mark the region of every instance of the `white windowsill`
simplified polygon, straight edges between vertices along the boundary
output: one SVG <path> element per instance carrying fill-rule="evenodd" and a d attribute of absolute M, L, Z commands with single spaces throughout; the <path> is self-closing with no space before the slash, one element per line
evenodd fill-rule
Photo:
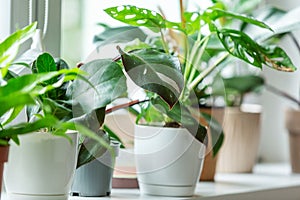
<path fill-rule="evenodd" d="M 216 182 L 202 182 L 198 183 L 195 194 L 195 196 L 188 198 L 177 198 L 163 197 L 140 195 L 139 190 L 135 189 L 113 189 L 110 197 L 102 198 L 70 197 L 70 200 L 108 200 L 106 199 L 114 200 L 149 199 L 147 200 L 154 199 L 152 200 L 161 199 L 188 199 L 211 200 L 251 200 L 260 200 L 258 199 L 267 200 L 283 200 L 295 200 L 300 198 L 300 174 L 290 174 L 290 167 L 286 164 L 260 164 L 255 167 L 253 174 L 216 174 Z"/>

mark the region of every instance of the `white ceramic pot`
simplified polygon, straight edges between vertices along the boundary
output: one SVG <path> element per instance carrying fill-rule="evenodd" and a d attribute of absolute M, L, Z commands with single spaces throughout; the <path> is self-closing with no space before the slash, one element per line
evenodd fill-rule
<path fill-rule="evenodd" d="M 145 194 L 167 196 L 192 196 L 194 192 L 197 181 L 198 182 L 205 155 L 205 145 L 197 141 L 186 129 L 178 128 L 171 128 L 135 125 L 135 150 L 137 173 L 141 193 Z"/>
<path fill-rule="evenodd" d="M 68 198 L 76 166 L 77 156 L 78 134 L 75 132 L 68 134 L 72 139 L 72 143 L 65 138 L 52 135 L 48 133 L 34 133 L 26 135 L 20 137 L 21 146 L 18 146 L 12 142 L 9 155 L 9 162 L 5 165 L 4 177 L 6 190 L 10 199 L 32 199 L 64 200 Z"/>

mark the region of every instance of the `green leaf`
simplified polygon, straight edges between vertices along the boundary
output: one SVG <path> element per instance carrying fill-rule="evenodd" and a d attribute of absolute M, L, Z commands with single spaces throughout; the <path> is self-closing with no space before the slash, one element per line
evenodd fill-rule
<path fill-rule="evenodd" d="M 107 150 L 102 144 L 95 140 L 89 138 L 85 138 L 84 142 L 81 145 L 79 151 L 77 164 L 77 168 L 81 167 L 81 166 L 90 162 L 94 160 L 104 154 Z M 99 130 L 97 133 L 97 136 L 103 139 L 107 144 L 109 141 L 109 139 L 103 130 Z"/>
<path fill-rule="evenodd" d="M 271 68 L 283 71 L 291 72 L 296 70 L 296 68 L 293 64 L 291 60 L 285 52 L 281 48 L 276 46 L 270 47 L 265 47 L 261 46 L 253 40 L 246 34 L 240 31 L 228 29 L 217 30 L 218 37 L 228 52 L 229 52 L 234 56 L 245 61 L 250 64 L 257 67 L 262 68 L 263 63 L 264 64 Z"/>
<path fill-rule="evenodd" d="M 39 74 L 30 74 L 15 78 L 9 80 L 5 86 L 0 87 L 0 104 L 4 106 L 0 106 L 0 116 L 1 116 L 11 109 L 17 107 L 35 103 L 35 97 L 40 96 L 38 95 L 44 94 L 48 91 L 60 86 L 64 83 L 64 79 L 55 83 L 51 85 L 47 85 L 43 87 L 40 84 L 53 78 L 63 75 L 67 78 L 68 76 L 72 76 L 72 78 L 75 74 L 79 74 L 82 72 L 77 68 L 69 70 L 61 70 L 56 72 L 52 72 Z"/>
<path fill-rule="evenodd" d="M 141 29 L 137 27 L 128 26 L 124 26 L 122 27 L 118 27 L 114 28 L 108 27 L 101 33 L 95 36 L 94 37 L 94 41 L 92 41 L 98 45 L 101 45 L 104 41 L 107 45 L 107 43 L 117 43 L 128 42 L 137 39 L 143 41 L 145 40 L 147 36 L 146 35 Z"/>
<path fill-rule="evenodd" d="M 207 143 L 207 131 L 205 127 L 200 124 L 199 123 L 192 115 L 188 109 L 184 105 L 179 102 L 176 103 L 171 110 L 169 110 L 168 105 L 160 98 L 153 98 L 155 99 L 151 99 L 151 102 L 154 107 L 162 113 L 166 114 L 167 116 L 180 124 L 185 128 L 199 141 L 205 144 Z"/>
<path fill-rule="evenodd" d="M 47 72 L 57 71 L 58 70 L 54 59 L 49 53 L 44 53 L 40 55 L 39 55 L 35 63 L 36 71 L 36 73 L 40 73 Z"/>
<path fill-rule="evenodd" d="M 113 18 L 120 21 L 133 26 L 140 26 L 147 27 L 157 32 L 161 29 L 166 27 L 164 18 L 158 13 L 147 9 L 129 5 L 123 5 L 125 6 L 120 6 L 108 8 L 104 10 L 105 12 Z"/>
<path fill-rule="evenodd" d="M 9 118 L 5 121 L 1 122 L 3 126 L 4 126 L 13 121 L 20 113 L 24 108 L 24 106 L 22 105 L 20 106 L 16 106 L 11 110 L 13 111 L 9 114 Z"/>
<path fill-rule="evenodd" d="M 84 113 L 81 108 L 78 107 L 78 105 L 74 105 L 72 111 L 73 109 L 73 119 L 69 120 L 71 121 L 84 126 L 91 130 L 95 132 L 97 132 L 102 125 L 103 125 L 105 117 L 105 113 L 106 107 L 100 108 L 94 110 L 89 113 L 85 114 Z"/>
<path fill-rule="evenodd" d="M 246 23 L 247 23 L 263 28 L 267 29 L 271 31 L 273 30 L 268 26 L 268 25 L 263 22 L 256 19 L 252 17 L 240 14 L 238 14 L 230 12 L 220 9 L 215 8 L 213 9 L 207 9 L 203 15 L 204 20 L 210 23 L 211 20 L 215 20 L 220 18 L 223 17 L 229 17 L 240 20 Z"/>
<path fill-rule="evenodd" d="M 0 45 L 0 66 L 2 74 L 2 77 L 6 77 L 5 76 L 11 63 L 15 58 L 17 54 L 19 46 L 22 43 L 31 37 L 35 30 L 38 23 L 34 23 L 30 25 L 24 28 L 25 29 L 18 30 L 3 41 Z"/>
<path fill-rule="evenodd" d="M 223 79 L 225 88 L 225 90 L 230 89 L 230 90 L 234 90 L 240 94 L 242 95 L 246 93 L 251 92 L 264 85 L 264 80 L 262 77 L 253 75 L 248 75 L 244 76 L 237 76 L 229 78 L 225 78 Z"/>
<path fill-rule="evenodd" d="M 177 57 L 164 53 L 158 51 L 154 49 L 148 49 L 138 50 L 130 53 L 126 53 L 121 50 L 121 48 L 118 48 L 120 53 L 122 57 L 122 62 L 125 69 L 130 78 L 139 86 L 146 90 L 153 92 L 161 96 L 168 104 L 171 109 L 176 103 L 182 91 L 184 84 L 183 76 L 181 72 L 180 63 Z"/>
<path fill-rule="evenodd" d="M 265 11 L 267 13 L 262 13 L 262 16 L 258 15 L 258 17 L 263 18 L 265 17 L 264 14 L 267 14 L 270 19 L 266 19 L 268 23 L 272 26 L 273 32 L 266 31 L 260 30 L 260 31 L 253 28 L 250 29 L 252 30 L 246 30 L 251 33 L 252 38 L 253 38 L 257 41 L 261 42 L 273 37 L 278 36 L 278 35 L 288 33 L 294 30 L 296 30 L 300 28 L 300 19 L 299 17 L 300 7 L 297 7 L 293 9 L 284 14 L 283 14 L 281 10 L 276 9 L 272 8 L 269 8 L 269 10 Z"/>
<path fill-rule="evenodd" d="M 7 112 L 14 108 L 19 107 L 30 104 L 34 104 L 35 103 L 34 99 L 31 95 L 27 94 L 24 94 L 20 93 L 16 95 L 18 96 L 13 95 L 3 96 L 0 97 L 0 116 L 2 116 Z"/>
<path fill-rule="evenodd" d="M 111 140 L 112 139 L 119 142 L 121 144 L 120 147 L 121 148 L 125 148 L 124 144 L 119 136 L 115 133 L 106 125 L 105 126 L 104 124 L 103 129 L 109 136 Z"/>
<path fill-rule="evenodd" d="M 215 119 L 210 115 L 206 113 L 202 112 L 201 111 L 201 115 L 206 121 L 208 125 L 209 123 L 209 127 L 211 136 L 212 144 L 213 156 L 216 156 L 220 149 L 223 143 L 224 139 L 224 135 L 222 127 L 216 119 Z"/>
<path fill-rule="evenodd" d="M 35 67 L 33 69 L 34 73 L 41 73 L 57 71 L 58 70 L 54 59 L 49 53 L 44 53 L 40 55 L 39 55 L 36 61 L 35 62 Z M 49 79 L 51 80 L 44 82 L 47 84 L 52 84 L 56 82 L 57 81 L 57 77 L 55 80 L 55 78 L 53 79 Z"/>
<path fill-rule="evenodd" d="M 102 59 L 93 61 L 82 66 L 81 69 L 87 73 L 86 79 L 94 86 L 94 88 L 89 84 L 84 81 L 78 79 L 73 82 L 72 87 L 70 92 L 73 96 L 73 99 L 77 101 L 82 107 L 85 113 L 89 113 L 95 109 L 104 107 L 110 103 L 117 98 L 125 94 L 127 90 L 126 82 L 126 78 L 123 73 L 122 68 L 116 63 L 109 59 Z"/>

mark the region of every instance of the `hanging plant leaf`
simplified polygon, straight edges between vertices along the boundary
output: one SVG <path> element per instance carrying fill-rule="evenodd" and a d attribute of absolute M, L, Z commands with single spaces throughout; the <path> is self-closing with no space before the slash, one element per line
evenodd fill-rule
<path fill-rule="evenodd" d="M 176 103 L 183 89 L 184 83 L 183 77 L 181 72 L 180 63 L 177 57 L 172 56 L 168 54 L 160 52 L 154 49 L 146 49 L 134 51 L 130 53 L 126 53 L 122 51 L 120 47 L 117 47 L 122 57 L 122 62 L 126 71 L 129 76 L 136 84 L 144 89 L 155 93 L 161 96 L 163 100 L 167 102 L 171 109 Z"/>
<path fill-rule="evenodd" d="M 108 8 L 104 10 L 105 12 L 113 18 L 117 20 L 133 26 L 140 26 L 147 27 L 156 32 L 157 32 L 161 29 L 166 27 L 164 18 L 158 13 L 147 9 L 129 5 L 122 5 L 124 6 L 120 6 Z"/>
<path fill-rule="evenodd" d="M 73 99 L 79 103 L 85 113 L 89 113 L 98 108 L 101 108 L 106 106 L 114 100 L 119 97 L 125 94 L 127 89 L 126 82 L 126 78 L 122 71 L 122 68 L 116 63 L 109 59 L 102 59 L 93 61 L 82 66 L 80 69 L 84 71 L 88 74 L 85 79 L 95 87 L 93 87 L 85 81 L 77 79 L 74 81 L 71 88 L 69 88 L 69 92 L 73 97 Z"/>
<path fill-rule="evenodd" d="M 217 34 L 224 47 L 234 56 L 241 59 L 250 64 L 257 67 L 262 68 L 263 63 L 264 64 L 271 68 L 276 69 L 280 71 L 284 71 L 291 72 L 296 70 L 296 68 L 293 64 L 291 60 L 285 52 L 279 47 L 275 46 L 266 48 L 266 47 L 261 46 L 253 40 L 246 34 L 240 31 L 229 29 L 224 29 L 220 30 L 217 30 Z"/>

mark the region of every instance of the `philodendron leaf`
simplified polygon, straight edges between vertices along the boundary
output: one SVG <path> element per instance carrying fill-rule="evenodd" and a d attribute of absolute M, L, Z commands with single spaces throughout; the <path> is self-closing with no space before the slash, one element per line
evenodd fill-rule
<path fill-rule="evenodd" d="M 114 28 L 110 27 L 106 27 L 104 31 L 101 33 L 95 36 L 94 37 L 94 41 L 92 41 L 98 45 L 100 45 L 103 43 L 107 44 L 108 43 L 117 43 L 133 41 L 133 40 L 138 39 L 142 41 L 144 41 L 145 40 L 147 36 L 146 35 L 139 27 L 128 26 L 124 26 L 122 27 L 118 27 Z"/>
<path fill-rule="evenodd" d="M 188 35 L 190 35 L 196 32 L 197 31 L 199 31 L 201 24 L 201 15 L 197 12 L 184 12 L 183 16 L 185 21 L 185 22 L 183 27 L 183 23 L 174 22 L 168 21 L 166 19 L 166 27 L 172 29 L 178 30 Z"/>
<path fill-rule="evenodd" d="M 153 98 L 155 99 L 151 99 L 151 104 L 158 110 L 162 113 L 166 114 L 167 116 L 180 124 L 185 128 L 199 141 L 205 144 L 207 143 L 207 132 L 206 128 L 201 125 L 192 115 L 188 109 L 182 104 L 178 101 L 173 107 L 170 111 L 168 105 L 160 98 Z"/>
<path fill-rule="evenodd" d="M 266 48 L 266 47 L 261 46 L 253 40 L 246 34 L 240 31 L 229 29 L 220 29 L 222 30 L 217 30 L 217 34 L 224 47 L 234 56 L 238 58 L 243 60 L 248 63 L 259 68 L 262 68 L 263 64 L 267 65 L 269 67 L 280 71 L 284 71 L 291 72 L 296 70 L 296 68 L 293 64 L 291 60 L 285 52 L 284 50 L 279 47 L 275 46 Z"/>
<path fill-rule="evenodd" d="M 213 156 L 216 156 L 220 149 L 223 143 L 224 139 L 224 135 L 222 127 L 216 119 L 215 119 L 210 115 L 206 113 L 202 112 L 201 111 L 201 116 L 206 120 L 209 125 L 210 132 L 211 136 L 212 144 Z"/>
<path fill-rule="evenodd" d="M 240 20 L 247 23 L 252 24 L 259 27 L 267 29 L 271 31 L 273 30 L 268 26 L 268 25 L 263 22 L 256 19 L 252 17 L 240 14 L 238 14 L 226 11 L 221 9 L 214 8 L 212 9 L 207 9 L 203 15 L 203 19 L 207 22 L 210 23 L 211 20 L 215 20 L 220 18 L 223 17 L 229 17 Z"/>
<path fill-rule="evenodd" d="M 89 113 L 98 108 L 102 108 L 106 106 L 114 100 L 125 94 L 127 90 L 126 82 L 126 78 L 123 72 L 121 67 L 116 63 L 109 59 L 103 59 L 101 60 L 96 60 L 83 65 L 80 69 L 84 71 L 88 74 L 85 78 L 95 87 L 93 87 L 85 81 L 80 80 L 78 79 L 73 82 L 72 87 L 70 92 L 73 96 L 73 99 L 79 103 L 82 107 L 85 113 Z"/>
<path fill-rule="evenodd" d="M 2 42 L 0 44 L 0 66 L 2 74 L 2 77 L 6 77 L 5 76 L 11 63 L 15 58 L 17 54 L 19 45 L 28 39 L 32 35 L 36 28 L 37 23 L 32 23 L 32 24 L 28 26 L 23 29 L 19 30 L 12 34 Z"/>
<path fill-rule="evenodd" d="M 105 12 L 113 18 L 120 21 L 133 26 L 140 26 L 147 27 L 155 31 L 159 31 L 159 29 L 164 28 L 165 28 L 165 21 L 163 17 L 158 13 L 144 8 L 139 8 L 135 6 L 127 5 L 123 5 L 125 6 L 120 6 L 108 8 L 104 10 Z"/>
<path fill-rule="evenodd" d="M 242 95 L 249 92 L 253 91 L 258 88 L 264 85 L 264 80 L 262 77 L 253 75 L 248 75 L 246 76 L 238 76 L 229 78 L 225 78 L 223 79 L 225 88 L 225 90 L 229 89 L 237 92 Z"/>
<path fill-rule="evenodd" d="M 76 168 L 78 168 L 85 164 L 86 164 L 94 160 L 104 154 L 107 150 L 102 144 L 95 140 L 89 138 L 85 138 L 84 142 L 80 145 L 77 164 Z M 100 137 L 108 143 L 109 141 L 109 139 L 103 130 L 99 130 L 97 133 L 98 137 Z"/>
<path fill-rule="evenodd" d="M 129 53 L 123 52 L 118 46 L 118 49 L 122 57 L 122 62 L 127 73 L 134 83 L 146 90 L 153 92 L 161 96 L 163 100 L 167 102 L 170 108 L 171 108 L 176 104 L 181 93 L 183 89 L 184 83 L 183 76 L 181 72 L 180 63 L 177 57 L 164 53 L 158 51 L 154 49 L 147 49 L 139 50 Z"/>

